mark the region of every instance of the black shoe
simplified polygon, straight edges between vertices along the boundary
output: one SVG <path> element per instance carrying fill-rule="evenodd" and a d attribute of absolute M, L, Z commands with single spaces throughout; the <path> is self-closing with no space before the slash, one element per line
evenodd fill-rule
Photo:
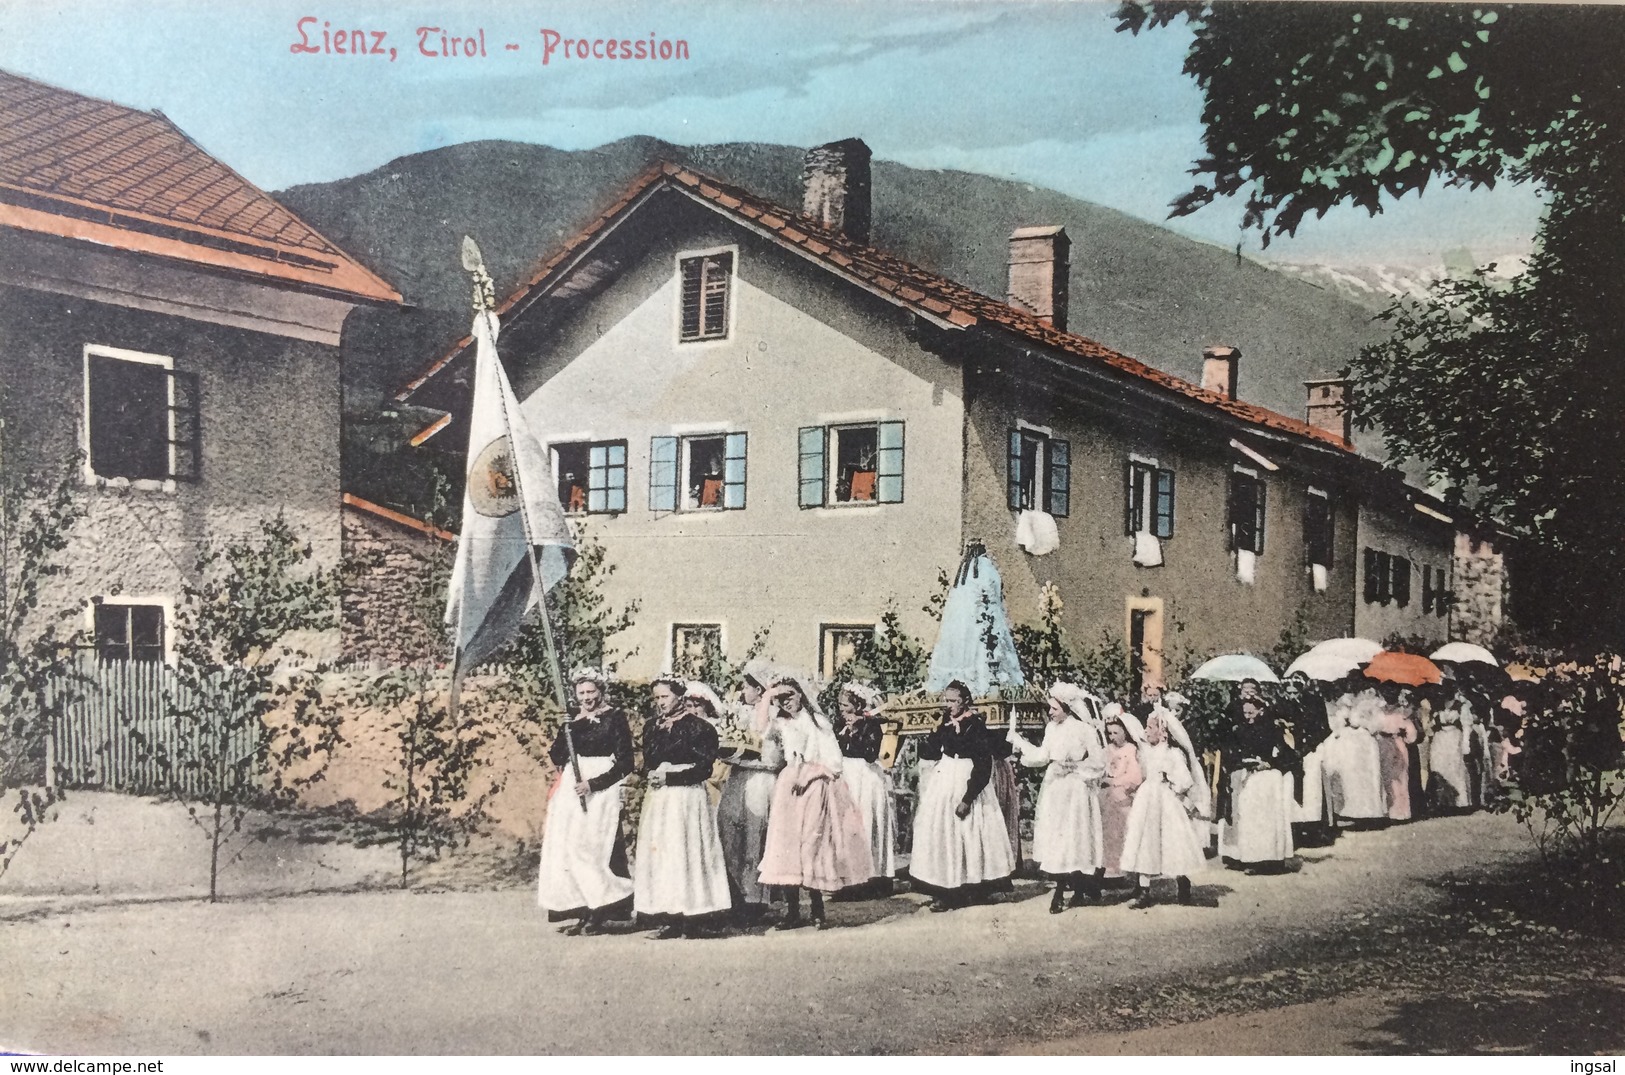
<path fill-rule="evenodd" d="M 774 925 L 773 929 L 777 931 L 784 931 L 796 929 L 806 925 L 806 921 L 802 919 L 798 914 L 793 916 L 787 916 Z"/>
<path fill-rule="evenodd" d="M 678 921 L 664 926 L 655 934 L 654 939 L 661 940 L 680 939 L 684 936 L 684 925 Z"/>
<path fill-rule="evenodd" d="M 1060 914 L 1064 909 L 1064 887 L 1060 885 L 1056 885 L 1049 908 L 1049 914 Z"/>
<path fill-rule="evenodd" d="M 933 913 L 940 913 L 949 911 L 953 909 L 953 905 L 948 901 L 939 898 L 932 900 L 927 909 Z"/>
<path fill-rule="evenodd" d="M 1192 902 L 1192 893 L 1190 879 L 1182 876 L 1177 879 L 1177 898 L 1179 903 L 1183 905 L 1190 905 Z"/>
<path fill-rule="evenodd" d="M 1129 907 L 1142 910 L 1151 907 L 1154 902 L 1149 889 L 1141 889 L 1133 900 L 1129 903 Z"/>
<path fill-rule="evenodd" d="M 585 919 L 578 919 L 573 923 L 562 931 L 564 935 L 573 937 L 581 935 L 585 931 L 587 923 Z"/>

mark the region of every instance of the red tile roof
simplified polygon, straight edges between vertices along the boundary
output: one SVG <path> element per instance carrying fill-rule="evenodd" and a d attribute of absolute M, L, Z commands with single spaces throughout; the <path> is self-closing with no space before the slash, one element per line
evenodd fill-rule
<path fill-rule="evenodd" d="M 69 238 L 265 277 L 283 284 L 377 302 L 400 302 L 400 294 L 272 198 L 200 148 L 162 114 L 138 111 L 0 71 L 0 226 Z"/>
<path fill-rule="evenodd" d="M 581 250 L 618 223 L 632 205 L 662 186 L 677 189 L 750 227 L 800 251 L 836 273 L 942 324 L 963 328 L 979 325 L 994 326 L 1073 358 L 1090 367 L 1115 372 L 1212 407 L 1248 423 L 1291 434 L 1352 453 L 1355 446 L 1334 433 L 1259 406 L 1227 398 L 1113 350 L 1083 336 L 1055 329 L 1032 315 L 884 252 L 823 229 L 811 220 L 685 166 L 662 161 L 639 176 L 617 200 L 568 241 L 498 306 L 498 314 L 508 314 L 558 281 L 551 278 Z M 405 400 L 473 343 L 466 336 L 403 388 L 396 399 Z"/>

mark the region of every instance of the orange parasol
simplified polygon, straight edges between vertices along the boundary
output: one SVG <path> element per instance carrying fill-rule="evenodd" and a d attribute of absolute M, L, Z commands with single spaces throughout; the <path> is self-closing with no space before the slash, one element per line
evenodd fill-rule
<path fill-rule="evenodd" d="M 1381 651 L 1366 666 L 1363 673 L 1366 677 L 1374 680 L 1412 686 L 1441 683 L 1443 678 L 1440 668 L 1430 660 L 1419 655 L 1390 651 Z"/>

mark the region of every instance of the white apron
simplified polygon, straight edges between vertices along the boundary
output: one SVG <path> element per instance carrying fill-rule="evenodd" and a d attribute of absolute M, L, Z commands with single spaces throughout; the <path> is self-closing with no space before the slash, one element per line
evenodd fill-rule
<path fill-rule="evenodd" d="M 931 766 L 929 773 L 922 770 L 910 869 L 911 877 L 931 887 L 945 890 L 1008 877 L 1014 872 L 1009 836 L 991 779 L 975 799 L 967 818 L 959 819 L 954 813 L 966 790 L 974 763 L 971 759 L 946 756 Z"/>
<path fill-rule="evenodd" d="M 897 824 L 889 774 L 876 762 L 868 762 L 858 758 L 847 758 L 841 772 L 840 779 L 845 782 L 864 820 L 874 863 L 872 877 L 892 877 L 896 872 L 895 849 Z"/>
<path fill-rule="evenodd" d="M 1441 725 L 1434 733 L 1430 746 L 1429 760 L 1431 772 L 1430 800 L 1434 805 L 1447 809 L 1460 809 L 1471 805 L 1470 782 L 1465 753 L 1470 743 L 1459 725 Z"/>
<path fill-rule="evenodd" d="M 1293 823 L 1321 823 L 1331 820 L 1326 806 L 1324 756 L 1326 741 L 1322 741 L 1315 749 L 1303 757 L 1302 803 L 1298 803 L 1294 800 L 1291 808 Z"/>
<path fill-rule="evenodd" d="M 1291 774 L 1271 769 L 1260 771 L 1239 771 L 1228 774 L 1231 785 L 1231 816 L 1235 820 L 1223 819 L 1220 825 L 1220 856 L 1244 863 L 1283 862 L 1293 855 L 1291 827 L 1293 805 Z"/>
<path fill-rule="evenodd" d="M 1384 818 L 1388 815 L 1382 780 L 1379 750 L 1375 737 L 1365 729 L 1344 726 L 1327 741 L 1324 748 L 1325 782 L 1330 812 L 1337 818 L 1360 819 Z"/>
<path fill-rule="evenodd" d="M 641 915 L 702 915 L 731 907 L 725 862 L 717 831 L 715 813 L 705 784 L 694 786 L 647 788 L 640 823 L 634 872 L 634 911 Z"/>
<path fill-rule="evenodd" d="M 573 774 L 568 767 L 559 774 L 549 797 L 542 842 L 537 901 L 545 910 L 563 912 L 582 908 L 595 909 L 616 904 L 632 894 L 633 880 L 611 872 L 610 861 L 619 827 L 625 781 L 618 781 L 609 788 L 589 794 L 584 812 L 574 790 Z M 588 780 L 606 773 L 613 767 L 614 757 L 578 757 L 582 778 Z"/>

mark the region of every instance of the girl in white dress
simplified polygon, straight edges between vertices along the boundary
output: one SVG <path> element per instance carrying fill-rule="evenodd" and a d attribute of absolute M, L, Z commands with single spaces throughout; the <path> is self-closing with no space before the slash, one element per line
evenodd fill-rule
<path fill-rule="evenodd" d="M 1359 691 L 1350 683 L 1331 705 L 1330 720 L 1332 735 L 1324 746 L 1325 788 L 1329 800 L 1328 807 L 1334 817 L 1362 823 L 1371 823 L 1388 816 L 1382 779 L 1380 753 L 1374 731 L 1379 714 L 1374 710 L 1375 694 Z"/>
<path fill-rule="evenodd" d="M 767 832 L 768 820 L 777 774 L 783 763 L 776 738 L 765 735 L 764 688 L 768 672 L 755 668 L 742 677 L 741 700 L 735 708 L 733 725 L 750 731 L 759 744 L 755 751 L 737 747 L 726 751 L 723 761 L 730 767 L 718 803 L 718 826 L 736 911 L 746 918 L 757 918 L 767 910 L 770 902 L 769 887 L 761 884 L 758 875 Z"/>
<path fill-rule="evenodd" d="M 1436 726 L 1429 745 L 1430 783 L 1429 796 L 1432 807 L 1447 812 L 1462 810 L 1471 806 L 1468 756 L 1474 747 L 1471 736 L 1473 720 L 1471 708 L 1459 692 L 1454 694 L 1435 713 Z"/>
<path fill-rule="evenodd" d="M 1158 876 L 1176 877 L 1179 902 L 1190 903 L 1191 895 L 1189 876 L 1206 868 L 1205 854 L 1192 821 L 1199 813 L 1200 764 L 1195 758 L 1182 727 L 1168 710 L 1158 707 L 1146 721 L 1140 763 L 1144 780 L 1136 793 L 1127 823 L 1121 869 L 1137 875 L 1138 892 L 1131 906 L 1142 909 L 1152 905 L 1151 881 Z"/>
<path fill-rule="evenodd" d="M 1008 736 L 1019 752 L 1022 765 L 1046 768 L 1035 810 L 1033 833 L 1033 858 L 1042 872 L 1056 882 L 1049 913 L 1060 914 L 1067 887 L 1072 886 L 1074 907 L 1100 896 L 1103 840 L 1099 785 L 1107 760 L 1100 732 L 1094 727 L 1087 692 L 1073 684 L 1057 683 L 1049 691 L 1049 718 L 1042 745 L 1036 745 L 1021 736 L 1012 723 Z"/>

